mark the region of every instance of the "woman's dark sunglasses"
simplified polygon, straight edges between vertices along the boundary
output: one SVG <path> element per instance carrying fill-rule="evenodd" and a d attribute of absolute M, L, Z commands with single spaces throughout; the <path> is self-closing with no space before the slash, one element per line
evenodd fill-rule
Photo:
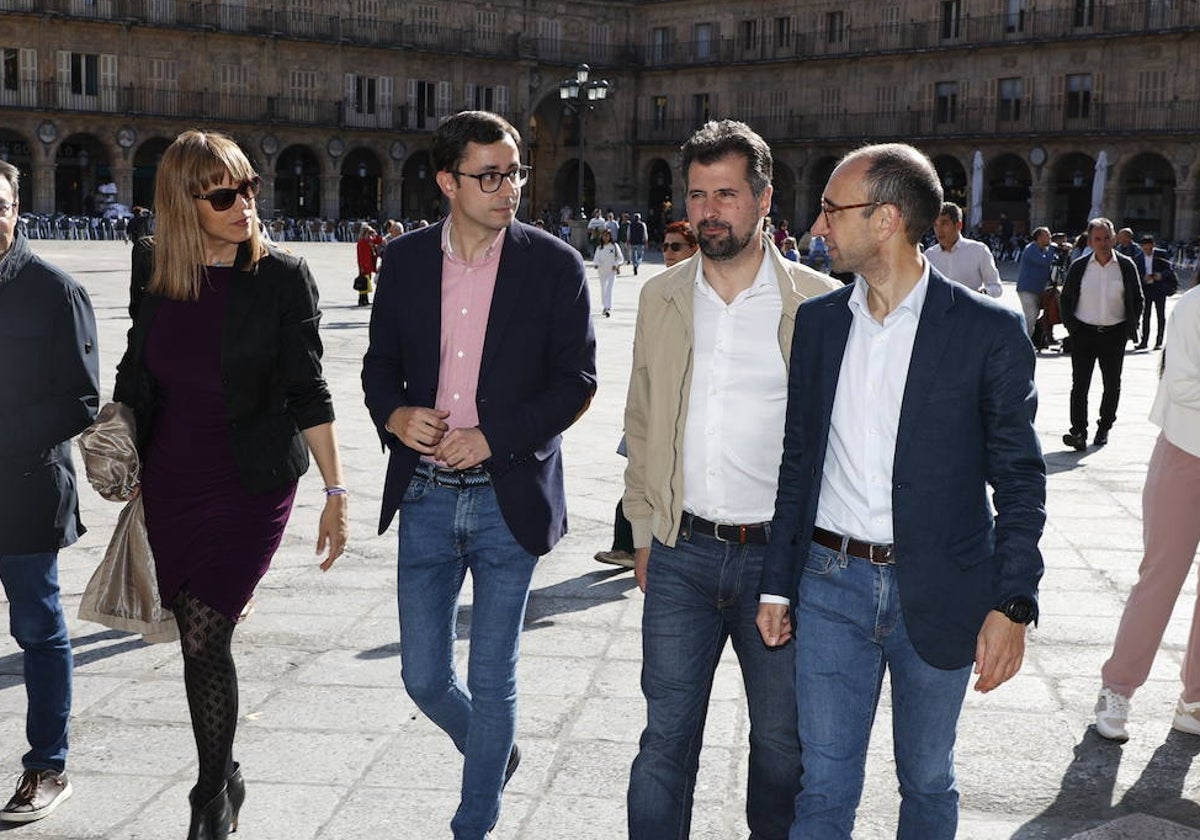
<path fill-rule="evenodd" d="M 219 212 L 227 210 L 232 207 L 239 194 L 249 201 L 254 200 L 260 192 L 261 186 L 261 180 L 257 175 L 252 178 L 242 182 L 237 188 L 223 188 L 214 190 L 204 194 L 192 194 L 195 199 L 209 201 L 213 209 Z"/>

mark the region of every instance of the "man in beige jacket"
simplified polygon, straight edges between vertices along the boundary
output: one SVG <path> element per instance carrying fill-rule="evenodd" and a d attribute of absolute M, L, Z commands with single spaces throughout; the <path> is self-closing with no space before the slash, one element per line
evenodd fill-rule
<path fill-rule="evenodd" d="M 784 259 L 761 227 L 771 205 L 772 157 L 764 140 L 743 123 L 727 120 L 705 124 L 682 147 L 687 215 L 700 244 L 700 254 L 665 271 L 644 285 L 640 298 L 625 422 L 629 458 L 623 507 L 633 529 L 636 579 L 644 592 L 642 685 L 649 717 L 631 773 L 628 802 L 630 840 L 687 837 L 701 741 L 715 668 L 727 640 L 732 639 L 743 673 L 751 723 L 747 816 L 753 838 L 783 840 L 791 823 L 801 764 L 794 701 L 794 656 L 790 649 L 766 649 L 756 631 L 757 587 L 774 501 L 782 447 L 788 363 L 796 311 L 801 301 L 837 287 L 828 277 Z"/>

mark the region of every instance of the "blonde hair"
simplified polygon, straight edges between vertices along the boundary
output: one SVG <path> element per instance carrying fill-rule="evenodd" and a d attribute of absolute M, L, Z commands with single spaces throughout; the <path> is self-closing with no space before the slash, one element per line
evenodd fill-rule
<path fill-rule="evenodd" d="M 204 193 L 224 180 L 227 175 L 235 182 L 247 181 L 257 175 L 244 153 L 230 137 L 219 133 L 190 130 L 180 134 L 163 154 L 156 176 L 155 193 L 156 232 L 154 270 L 147 290 L 174 300 L 198 300 L 205 265 L 204 239 L 194 195 Z M 255 218 L 250 225 L 249 260 L 241 269 L 252 272 L 261 258 L 267 254 L 267 245 L 261 234 L 255 205 Z"/>

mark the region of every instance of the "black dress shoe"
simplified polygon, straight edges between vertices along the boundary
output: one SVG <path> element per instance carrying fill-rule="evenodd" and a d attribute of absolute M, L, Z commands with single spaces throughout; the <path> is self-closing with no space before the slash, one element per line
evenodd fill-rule
<path fill-rule="evenodd" d="M 202 805 L 197 803 L 195 789 L 188 795 L 191 806 L 191 819 L 187 840 L 227 840 L 230 829 L 231 810 L 227 788 L 222 788 L 218 795 Z"/>
<path fill-rule="evenodd" d="M 1108 430 L 1097 430 L 1094 438 L 1093 445 L 1098 447 L 1107 445 L 1108 439 Z"/>
<path fill-rule="evenodd" d="M 238 820 L 241 807 L 245 799 L 245 782 L 239 764 L 235 762 L 233 772 L 227 777 L 227 790 L 231 810 L 230 833 L 236 832 L 238 828 Z"/>
<path fill-rule="evenodd" d="M 1142 342 L 1135 345 L 1135 350 L 1142 350 L 1147 349 L 1148 343 Z"/>
<path fill-rule="evenodd" d="M 1082 451 L 1086 450 L 1087 446 L 1086 436 L 1082 434 L 1068 433 L 1063 435 L 1062 439 L 1064 444 L 1073 448 L 1078 451 Z"/>

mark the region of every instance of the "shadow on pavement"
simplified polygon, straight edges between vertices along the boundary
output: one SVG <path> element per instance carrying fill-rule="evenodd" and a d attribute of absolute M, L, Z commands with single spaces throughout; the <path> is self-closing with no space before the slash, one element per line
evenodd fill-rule
<path fill-rule="evenodd" d="M 1200 738 L 1171 730 L 1163 744 L 1158 747 L 1143 772 L 1118 803 L 1113 804 L 1113 792 L 1123 753 L 1122 745 L 1102 737 L 1090 725 L 1074 749 L 1074 757 L 1064 774 L 1058 794 L 1054 802 L 1013 834 L 1011 840 L 1029 840 L 1068 836 L 1091 827 L 1134 813 L 1148 814 L 1200 829 L 1200 804 L 1184 797 L 1183 786 L 1192 762 L 1200 751 Z"/>

